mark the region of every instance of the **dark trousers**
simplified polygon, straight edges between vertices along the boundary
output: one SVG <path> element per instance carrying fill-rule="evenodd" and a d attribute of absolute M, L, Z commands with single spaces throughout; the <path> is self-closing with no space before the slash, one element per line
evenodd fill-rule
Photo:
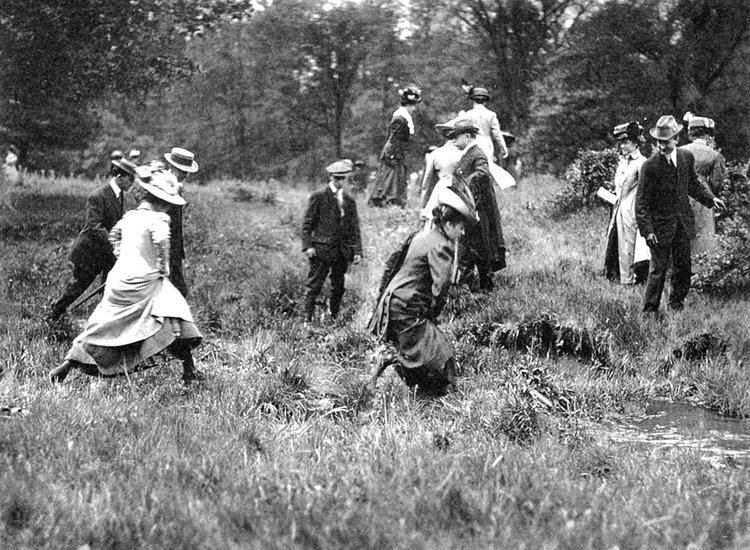
<path fill-rule="evenodd" d="M 330 275 L 331 286 L 330 309 L 331 315 L 335 318 L 339 312 L 343 295 L 345 291 L 344 287 L 345 275 L 348 263 L 345 255 L 342 250 L 335 250 L 325 255 L 319 256 L 317 255 L 310 259 L 310 268 L 307 280 L 307 292 L 305 304 L 305 315 L 307 320 L 311 320 L 314 312 L 316 298 L 320 293 L 326 279 Z"/>
<path fill-rule="evenodd" d="M 182 259 L 177 259 L 175 260 L 170 260 L 170 274 L 169 278 L 172 283 L 182 295 L 186 298 L 188 297 L 188 290 L 186 282 L 184 278 Z"/>
<path fill-rule="evenodd" d="M 691 259 L 690 240 L 683 226 L 678 222 L 672 234 L 667 233 L 659 236 L 659 245 L 650 249 L 651 257 L 648 277 L 646 285 L 643 312 L 654 312 L 658 311 L 662 294 L 664 289 L 666 274 L 671 258 L 672 264 L 671 287 L 668 305 L 674 308 L 681 308 L 689 290 L 691 275 Z"/>
<path fill-rule="evenodd" d="M 90 266 L 78 266 L 74 264 L 72 274 L 62 294 L 51 306 L 51 318 L 59 318 L 73 302 L 81 296 L 101 272 L 104 279 L 108 270 L 103 271 L 99 268 L 93 268 Z"/>

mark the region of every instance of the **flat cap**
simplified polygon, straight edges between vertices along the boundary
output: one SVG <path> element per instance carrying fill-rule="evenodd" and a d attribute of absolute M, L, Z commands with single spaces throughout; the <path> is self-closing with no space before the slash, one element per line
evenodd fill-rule
<path fill-rule="evenodd" d="M 352 172 L 354 168 L 352 161 L 348 159 L 343 159 L 335 161 L 326 167 L 326 172 L 332 175 L 344 175 Z"/>

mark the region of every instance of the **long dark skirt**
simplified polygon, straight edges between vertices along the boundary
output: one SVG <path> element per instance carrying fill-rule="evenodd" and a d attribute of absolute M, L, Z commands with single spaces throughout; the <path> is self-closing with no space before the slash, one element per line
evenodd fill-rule
<path fill-rule="evenodd" d="M 373 189 L 370 195 L 368 203 L 373 206 L 379 206 L 396 205 L 402 207 L 406 205 L 407 193 L 407 172 L 406 167 L 403 161 L 399 161 L 388 163 L 381 161 Z"/>
<path fill-rule="evenodd" d="M 398 352 L 396 371 L 408 386 L 417 386 L 420 391 L 427 394 L 439 395 L 454 387 L 456 382 L 454 351 L 452 344 L 447 337 L 432 320 L 421 317 L 416 317 L 411 313 L 400 309 L 393 298 L 389 313 L 385 338 L 395 346 Z"/>

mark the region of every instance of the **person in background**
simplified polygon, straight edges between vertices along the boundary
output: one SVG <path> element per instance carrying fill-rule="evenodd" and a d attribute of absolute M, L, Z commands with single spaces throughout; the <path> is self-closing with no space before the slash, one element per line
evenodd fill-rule
<path fill-rule="evenodd" d="M 79 369 L 86 373 L 107 376 L 131 372 L 149 357 L 166 349 L 183 362 L 182 380 L 185 384 L 204 379 L 204 374 L 195 368 L 191 350 L 200 343 L 202 337 L 196 326 L 188 305 L 184 298 L 169 280 L 169 206 L 185 204 L 179 193 L 176 178 L 167 171 L 153 171 L 147 167 L 140 167 L 138 174 L 138 183 L 142 196 L 137 208 L 128 212 L 115 225 L 109 235 L 117 260 L 107 278 L 103 299 L 91 315 L 81 334 L 75 339 L 62 364 L 50 372 L 49 377 L 52 383 L 62 383 L 72 369 Z"/>
<path fill-rule="evenodd" d="M 52 303 L 47 321 L 53 322 L 60 318 L 67 309 L 94 281 L 99 274 L 105 278 L 116 261 L 108 237 L 109 232 L 121 218 L 127 209 L 125 194 L 133 184 L 136 166 L 128 160 L 122 158 L 111 161 L 111 177 L 108 182 L 97 189 L 86 200 L 84 227 L 74 242 L 69 255 L 69 261 L 72 271 L 72 275 L 61 296 Z"/>
<path fill-rule="evenodd" d="M 18 186 L 22 184 L 22 180 L 21 173 L 18 166 L 20 151 L 18 147 L 12 144 L 11 144 L 7 151 L 3 166 L 3 176 L 7 186 Z"/>
<path fill-rule="evenodd" d="M 362 256 L 362 246 L 356 202 L 347 192 L 348 179 L 353 171 L 352 161 L 344 159 L 332 163 L 326 169 L 329 176 L 328 185 L 323 189 L 315 192 L 310 197 L 301 228 L 302 249 L 309 261 L 309 268 L 304 312 L 306 321 L 312 321 L 317 298 L 329 273 L 331 284 L 330 313 L 333 320 L 338 316 L 345 289 L 345 277 L 349 264 L 358 264 Z"/>
<path fill-rule="evenodd" d="M 445 144 L 426 154 L 424 174 L 421 186 L 422 206 L 420 216 L 425 222 L 425 229 L 430 229 L 433 211 L 437 205 L 437 199 L 440 189 L 448 187 L 452 184 L 454 170 L 461 156 L 461 152 L 454 144 L 452 140 L 447 138 L 447 133 L 451 130 L 456 119 L 452 119 L 444 123 L 435 125 L 436 130 L 446 139 Z"/>
<path fill-rule="evenodd" d="M 714 134 L 715 123 L 713 119 L 694 115 L 688 112 L 682 119 L 687 122 L 690 144 L 678 148 L 688 151 L 693 155 L 695 162 L 695 170 L 699 178 L 711 191 L 715 196 L 720 193 L 726 174 L 726 165 L 724 157 L 709 144 Z M 695 221 L 695 235 L 691 242 L 692 266 L 693 272 L 699 271 L 698 264 L 694 260 L 698 254 L 715 252 L 717 245 L 714 216 L 713 210 L 705 207 L 691 197 L 690 203 Z"/>
<path fill-rule="evenodd" d="M 183 262 L 185 258 L 183 231 L 183 213 L 184 203 L 176 204 L 170 208 L 170 264 L 170 279 L 172 283 L 186 299 L 188 296 L 188 289 L 183 270 Z M 169 153 L 164 154 L 168 169 L 177 178 L 179 195 L 183 195 L 184 184 L 189 175 L 197 172 L 199 167 L 192 152 L 186 149 L 174 146 Z"/>
<path fill-rule="evenodd" d="M 470 86 L 464 82 L 463 87 L 467 94 L 468 99 L 472 102 L 472 109 L 459 112 L 459 117 L 471 119 L 480 128 L 476 139 L 477 143 L 487 155 L 488 160 L 494 160 L 497 153 L 500 158 L 506 158 L 508 154 L 508 148 L 498 120 L 497 114 L 486 107 L 485 103 L 491 98 L 486 88 Z"/>
<path fill-rule="evenodd" d="M 141 158 L 141 153 L 138 149 L 133 149 L 129 152 L 128 156 L 129 160 L 135 164 L 139 166 Z"/>
<path fill-rule="evenodd" d="M 461 241 L 460 264 L 462 275 L 461 282 L 474 286 L 472 278 L 474 265 L 477 269 L 479 290 L 490 290 L 494 289 L 493 273 L 506 267 L 504 241 L 500 214 L 491 178 L 487 156 L 475 139 L 479 128 L 471 119 L 461 119 L 456 121 L 447 135 L 462 153 L 454 170 L 452 187 L 473 199 L 479 222 L 468 227 L 465 239 Z"/>
<path fill-rule="evenodd" d="M 647 266 L 650 255 L 644 238 L 640 235 L 635 215 L 635 203 L 641 168 L 645 160 L 639 149 L 645 142 L 642 126 L 635 121 L 618 125 L 613 130 L 614 137 L 617 141 L 621 156 L 614 176 L 615 192 L 617 200 L 613 208 L 607 234 L 607 245 L 605 255 L 605 274 L 608 279 L 627 285 L 645 281 L 642 267 L 635 266 L 645 261 Z"/>
<path fill-rule="evenodd" d="M 369 198 L 368 204 L 378 207 L 392 205 L 405 207 L 407 200 L 407 171 L 405 160 L 408 144 L 415 131 L 413 116 L 422 100 L 421 90 L 412 84 L 398 91 L 401 106 L 394 111 L 390 120 L 388 138 L 380 156 L 380 164 L 374 185 Z"/>
<path fill-rule="evenodd" d="M 499 165 L 510 173 L 518 185 L 523 174 L 523 162 L 520 153 L 516 144 L 516 138 L 511 132 L 501 131 L 507 148 L 508 153 L 506 157 L 500 159 Z"/>
<path fill-rule="evenodd" d="M 449 287 L 455 280 L 458 241 L 463 237 L 466 225 L 476 221 L 474 210 L 458 191 L 446 186 L 438 191 L 437 205 L 432 215 L 433 226 L 430 230 L 417 233 L 402 246 L 402 251 L 394 254 L 387 264 L 375 310 L 368 324 L 368 331 L 381 340 L 395 346 L 396 353 L 382 353 L 371 374 L 370 384 L 374 384 L 387 367 L 392 365 L 408 386 L 416 386 L 421 393 L 432 395 L 440 395 L 453 388 L 456 380 L 454 350 L 450 340 L 437 326 L 437 319 L 445 303 Z"/>
<path fill-rule="evenodd" d="M 661 116 L 649 133 L 656 140 L 658 149 L 642 166 L 636 198 L 636 216 L 638 227 L 651 250 L 651 259 L 644 299 L 643 311 L 647 314 L 657 314 L 665 283 L 667 267 L 672 260 L 671 288 L 668 305 L 672 311 L 681 311 L 684 306 L 684 300 L 689 291 L 691 276 L 691 262 L 690 241 L 695 233 L 694 220 L 688 197 L 692 197 L 708 208 L 725 208 L 724 202 L 716 197 L 706 185 L 700 181 L 695 171 L 695 161 L 692 152 L 676 148 L 677 138 L 683 127 L 670 115 Z"/>

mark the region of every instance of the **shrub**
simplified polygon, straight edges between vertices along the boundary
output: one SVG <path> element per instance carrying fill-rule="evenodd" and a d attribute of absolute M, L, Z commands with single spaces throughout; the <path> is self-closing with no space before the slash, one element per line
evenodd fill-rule
<path fill-rule="evenodd" d="M 722 232 L 717 235 L 718 245 L 718 252 L 714 254 L 702 253 L 696 259 L 696 263 L 707 267 L 695 276 L 694 285 L 697 289 L 714 293 L 740 292 L 750 289 L 750 256 L 747 252 L 750 248 L 750 225 L 743 218 L 737 217 L 728 219 L 722 223 Z"/>
<path fill-rule="evenodd" d="M 727 173 L 721 189 L 719 195 L 726 203 L 727 209 L 718 215 L 717 220 L 720 232 L 724 222 L 729 219 L 740 217 L 750 222 L 750 184 L 745 174 L 745 166 L 735 161 L 727 164 Z"/>
<path fill-rule="evenodd" d="M 564 189 L 551 199 L 549 207 L 553 215 L 565 215 L 593 205 L 599 204 L 600 200 L 596 198 L 596 192 L 600 186 L 614 192 L 614 177 L 619 158 L 616 149 L 611 148 L 600 151 L 581 150 L 574 161 L 565 172 L 564 179 L 566 183 Z"/>

